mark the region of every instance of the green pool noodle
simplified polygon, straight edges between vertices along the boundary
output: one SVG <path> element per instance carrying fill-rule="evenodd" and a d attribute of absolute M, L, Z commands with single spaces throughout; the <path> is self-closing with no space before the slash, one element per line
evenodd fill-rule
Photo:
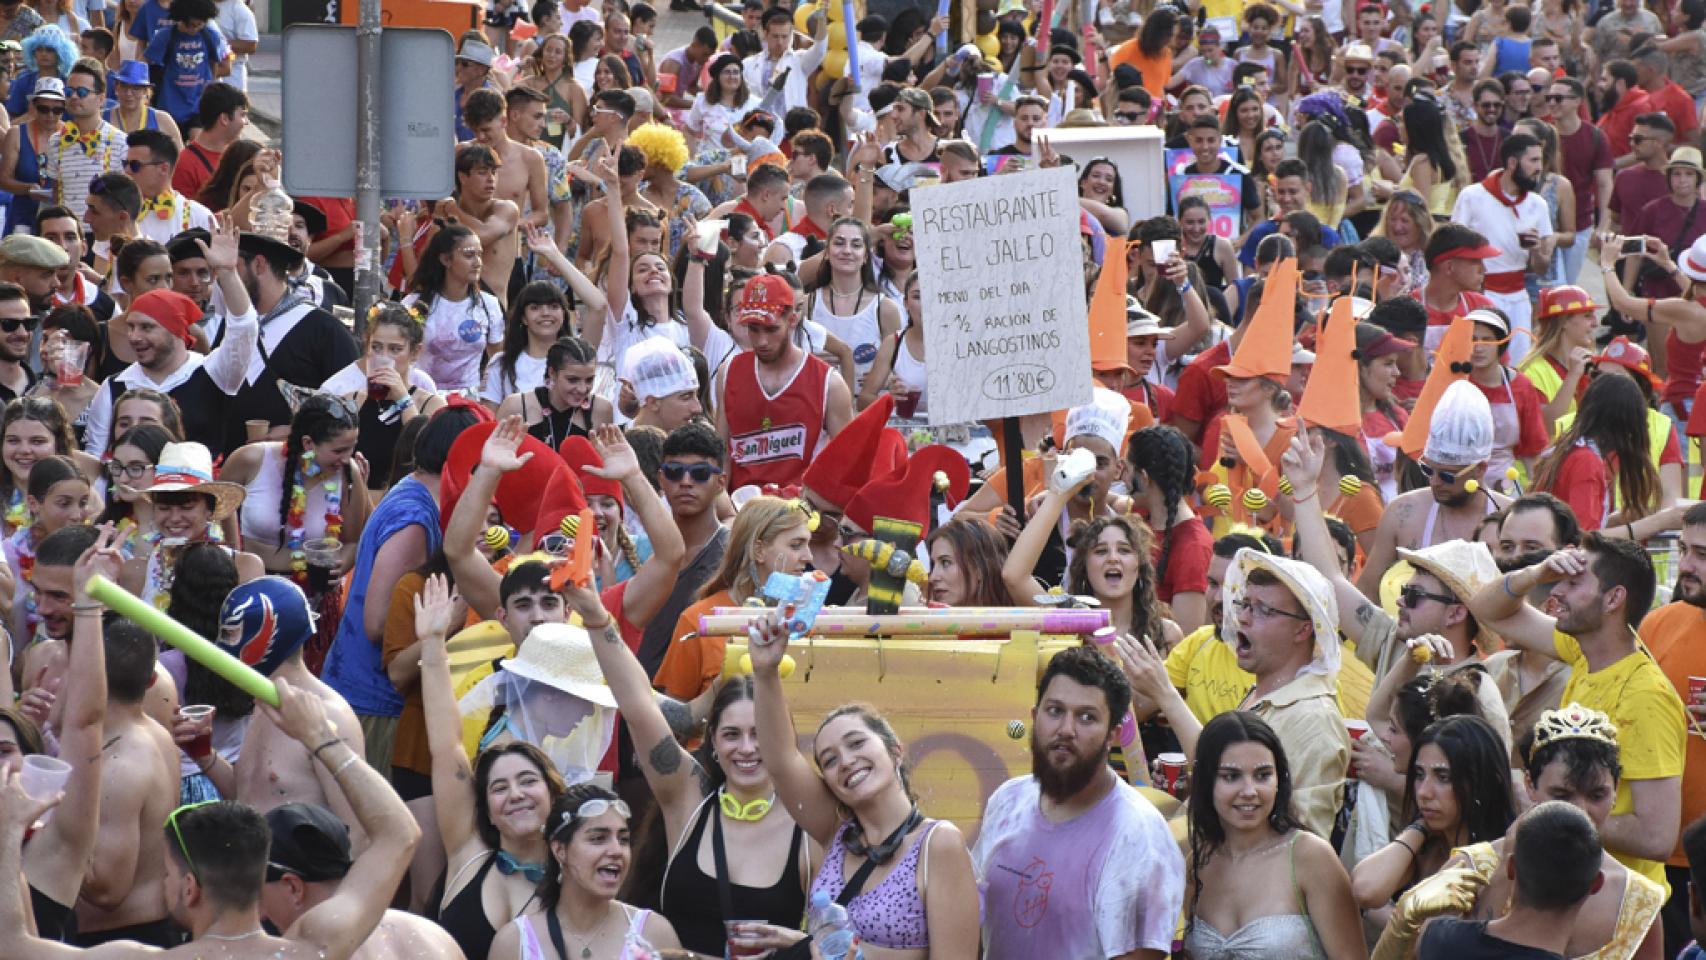
<path fill-rule="evenodd" d="M 98 574 L 91 577 L 86 588 L 89 596 L 143 627 L 190 658 L 257 699 L 276 708 L 279 704 L 277 688 L 271 680 L 145 601 Z"/>

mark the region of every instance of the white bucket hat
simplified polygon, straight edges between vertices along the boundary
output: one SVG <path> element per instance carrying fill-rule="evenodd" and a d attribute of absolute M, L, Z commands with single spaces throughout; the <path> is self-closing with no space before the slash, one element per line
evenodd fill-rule
<path fill-rule="evenodd" d="M 1340 653 L 1337 604 L 1332 586 L 1322 574 L 1305 563 L 1251 548 L 1242 548 L 1235 556 L 1225 578 L 1224 588 L 1228 601 L 1225 608 L 1228 620 L 1236 618 L 1234 602 L 1242 598 L 1249 572 L 1254 569 L 1264 569 L 1279 579 L 1296 598 L 1309 616 L 1314 629 L 1315 655 L 1311 662 L 1300 671 L 1334 677 L 1339 671 Z M 1231 646 L 1236 631 L 1224 625 L 1221 631 L 1222 640 Z"/>
<path fill-rule="evenodd" d="M 1483 542 L 1458 539 L 1439 543 L 1417 550 L 1397 547 L 1398 556 L 1413 567 L 1438 579 L 1460 602 L 1467 604 L 1477 591 L 1499 579 L 1501 574 L 1488 547 Z M 1478 620 L 1479 630 L 1477 637 L 1478 645 L 1483 652 L 1489 652 L 1492 645 L 1500 642 L 1498 635 Z"/>
<path fill-rule="evenodd" d="M 601 672 L 588 635 L 583 628 L 566 623 L 549 623 L 535 626 L 523 642 L 514 657 L 501 661 L 500 669 L 521 678 L 541 683 L 600 706 L 616 709 L 616 701 Z"/>
<path fill-rule="evenodd" d="M 1451 465 L 1465 465 L 1482 463 L 1490 459 L 1494 445 L 1494 424 L 1489 403 L 1480 389 L 1467 381 L 1460 380 L 1448 385 L 1432 413 L 1423 455 L 1436 463 Z"/>

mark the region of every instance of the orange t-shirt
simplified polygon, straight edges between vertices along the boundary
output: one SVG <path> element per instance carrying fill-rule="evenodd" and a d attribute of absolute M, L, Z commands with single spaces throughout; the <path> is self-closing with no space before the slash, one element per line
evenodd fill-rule
<path fill-rule="evenodd" d="M 738 606 L 728 591 L 724 590 L 697 602 L 685 610 L 678 619 L 671 644 L 653 679 L 653 687 L 685 703 L 706 690 L 722 672 L 726 637 L 703 637 L 698 634 L 699 617 L 714 608 Z"/>
<path fill-rule="evenodd" d="M 1116 47 L 1109 56 L 1110 68 L 1127 63 L 1142 73 L 1143 87 L 1158 99 L 1164 96 L 1166 84 L 1171 80 L 1173 62 L 1171 48 L 1165 48 L 1155 57 L 1147 57 L 1138 46 L 1138 36 Z"/>
<path fill-rule="evenodd" d="M 1694 641 L 1706 626 L 1706 611 L 1687 603 L 1678 601 L 1667 604 L 1648 614 L 1640 624 L 1639 636 L 1685 704 L 1688 700 L 1688 676 L 1706 676 L 1706 646 Z M 1706 738 L 1697 733 L 1691 721 L 1685 740 L 1685 763 L 1681 788 L 1682 824 L 1692 823 L 1706 813 Z M 1667 862 L 1670 866 L 1687 867 L 1688 863 L 1679 845 Z"/>
<path fill-rule="evenodd" d="M 1383 507 L 1376 486 L 1370 483 L 1364 483 L 1356 495 L 1348 498 L 1339 493 L 1327 512 L 1344 521 L 1354 534 L 1360 534 L 1377 528 L 1383 512 Z"/>

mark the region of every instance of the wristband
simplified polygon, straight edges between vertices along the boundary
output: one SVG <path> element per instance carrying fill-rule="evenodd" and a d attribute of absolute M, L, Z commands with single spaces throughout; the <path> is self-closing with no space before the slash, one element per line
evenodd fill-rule
<path fill-rule="evenodd" d="M 1506 574 L 1501 580 L 1501 584 L 1504 591 L 1510 598 L 1521 600 L 1522 596 L 1511 590 L 1509 583 L 1510 579 L 1515 574 Z"/>
<path fill-rule="evenodd" d="M 361 758 L 352 752 L 351 756 L 336 768 L 331 771 L 331 774 L 335 780 L 350 767 L 360 761 Z"/>
<path fill-rule="evenodd" d="M 1180 294 L 1189 293 L 1192 289 L 1192 284 L 1188 276 L 1181 284 L 1177 285 L 1177 289 Z"/>
<path fill-rule="evenodd" d="M 321 752 L 325 749 L 336 744 L 343 742 L 341 737 L 334 736 L 315 747 L 311 752 L 314 757 L 318 758 Z"/>

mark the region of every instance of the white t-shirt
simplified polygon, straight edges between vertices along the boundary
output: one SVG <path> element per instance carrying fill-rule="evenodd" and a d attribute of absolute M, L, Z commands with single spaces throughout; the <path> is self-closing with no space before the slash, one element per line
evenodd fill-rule
<path fill-rule="evenodd" d="M 972 857 L 983 897 L 982 928 L 986 960 L 1015 960 L 1045 956 L 1062 960 L 1101 960 L 1141 949 L 1168 951 L 1182 906 L 1185 869 L 1182 856 L 1161 814 L 1130 785 L 1120 780 L 1094 808 L 1070 820 L 1055 824 L 1041 813 L 1039 782 L 1031 775 L 1008 780 L 989 798 Z"/>
<path fill-rule="evenodd" d="M 475 296 L 459 301 L 450 301 L 435 296 L 425 326 L 424 348 L 418 364 L 444 391 L 475 391 L 480 387 L 481 361 L 488 344 L 501 344 L 504 332 L 504 318 L 501 306 L 493 295 L 480 290 Z M 412 294 L 403 301 L 410 306 L 420 298 Z"/>
<path fill-rule="evenodd" d="M 488 364 L 481 399 L 497 404 L 513 393 L 528 391 L 543 384 L 546 373 L 546 357 L 534 358 L 524 350 L 516 357 L 514 377 L 505 377 L 498 357 L 494 357 Z"/>
<path fill-rule="evenodd" d="M 319 391 L 340 396 L 346 396 L 365 390 L 367 385 L 367 375 L 358 363 L 352 363 L 335 374 L 320 386 Z M 411 388 L 424 390 L 428 392 L 437 392 L 437 388 L 432 378 L 417 366 L 411 366 L 407 379 Z"/>
<path fill-rule="evenodd" d="M 1528 252 L 1519 243 L 1519 232 L 1532 229 L 1541 239 L 1554 233 L 1549 207 L 1538 192 L 1528 192 L 1514 209 L 1493 196 L 1483 184 L 1475 183 L 1462 190 L 1452 211 L 1451 222 L 1472 225 L 1485 236 L 1488 243 L 1501 251 L 1499 255 L 1484 261 L 1487 273 L 1494 274 L 1527 270 Z"/>
<path fill-rule="evenodd" d="M 218 13 L 216 23 L 221 33 L 230 41 L 258 41 L 257 23 L 253 12 L 243 0 L 217 0 Z M 234 54 L 231 72 L 223 81 L 241 90 L 247 90 L 248 54 Z"/>

